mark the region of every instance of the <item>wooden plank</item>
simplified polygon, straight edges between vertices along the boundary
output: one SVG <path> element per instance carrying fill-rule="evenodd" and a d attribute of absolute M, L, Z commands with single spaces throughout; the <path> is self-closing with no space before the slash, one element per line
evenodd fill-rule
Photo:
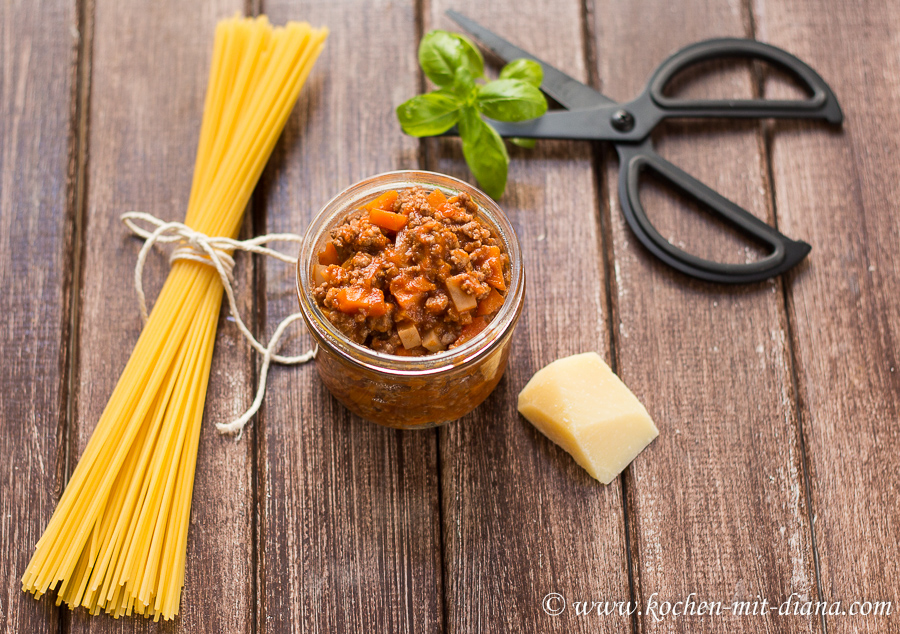
<path fill-rule="evenodd" d="M 486 403 L 464 419 L 441 430 L 441 473 L 444 531 L 447 628 L 449 632 L 503 631 L 566 632 L 631 630 L 630 617 L 577 617 L 572 612 L 571 603 L 580 600 L 630 600 L 621 491 L 618 482 L 606 488 L 591 478 L 563 451 L 534 429 L 516 410 L 516 396 L 534 372 L 559 357 L 594 349 L 609 360 L 606 273 L 601 252 L 597 186 L 590 147 L 586 144 L 546 142 L 529 151 L 513 149 L 508 189 L 500 203 L 511 219 L 522 246 L 527 278 L 526 303 L 514 340 L 506 376 Z M 580 2 L 557 3 L 551 13 L 542 2 L 517 2 L 514 11 L 501 11 L 487 3 L 454 1 L 429 3 L 425 27 L 459 30 L 442 12 L 454 8 L 574 76 L 587 79 Z M 473 181 L 462 159 L 458 141 L 429 142 L 429 168 Z M 551 591 L 563 595 L 571 607 L 555 618 L 544 612 L 541 602 Z"/>
<path fill-rule="evenodd" d="M 64 473 L 65 455 L 64 437 L 67 401 L 69 323 L 77 167 L 77 98 L 78 22 L 75 1 L 51 1 L 1 4 L 0 9 L 0 290 L 0 315 L 4 315 L 0 338 L 0 455 L 4 456 L 0 468 L 0 574 L 0 630 L 10 632 L 57 632 L 58 611 L 49 600 L 36 601 L 22 592 L 20 580 L 38 540 L 55 507 Z"/>
<path fill-rule="evenodd" d="M 83 297 L 79 327 L 80 353 L 76 383 L 76 455 L 80 455 L 142 328 L 131 274 L 141 242 L 130 237 L 118 218 L 123 211 L 138 209 L 168 220 L 183 220 L 189 196 L 216 21 L 243 9 L 240 0 L 221 0 L 187 4 L 169 1 L 138 5 L 98 0 L 95 9 L 95 32 L 93 53 Z M 216 433 L 213 423 L 233 419 L 250 404 L 254 363 L 239 333 L 224 314 L 220 322 L 199 449 L 181 612 L 172 629 L 179 631 L 250 632 L 254 622 L 253 577 L 253 434 L 237 443 Z M 73 613 L 70 630 L 77 632 L 147 631 L 155 627 L 137 616 L 116 621 L 105 615 L 90 617 L 83 610 Z M 250 259 L 239 256 L 235 276 L 242 308 L 248 316 L 252 302 Z M 146 281 L 152 299 L 169 271 L 165 256 L 156 252 L 148 261 Z"/>
<path fill-rule="evenodd" d="M 900 470 L 900 357 L 900 257 L 900 220 L 896 214 L 900 175 L 900 61 L 897 56 L 900 8 L 896 3 L 871 2 L 843 3 L 781 1 L 754 2 L 760 39 L 785 48 L 811 64 L 835 90 L 846 117 L 842 132 L 826 131 L 821 125 L 780 123 L 773 126 L 771 155 L 779 225 L 786 231 L 803 237 L 813 245 L 809 266 L 794 276 L 788 296 L 800 398 L 800 414 L 807 451 L 823 599 L 843 602 L 842 610 L 854 601 L 893 601 L 892 617 L 826 616 L 828 632 L 895 632 L 900 626 L 900 544 L 900 511 L 896 502 L 897 474 Z M 780 86 L 772 86 L 771 95 L 783 94 Z"/>
<path fill-rule="evenodd" d="M 272 368 L 264 413 L 257 422 L 260 438 L 260 631 L 434 632 L 441 629 L 440 531 L 436 466 L 436 432 L 403 432 L 380 428 L 350 415 L 323 387 L 312 364 L 304 367 Z M 338 0 L 326 3 L 265 2 L 262 8 L 276 23 L 295 18 L 329 26 L 332 31 L 264 177 L 267 232 L 303 232 L 314 214 L 337 192 L 360 179 L 388 170 L 417 167 L 418 142 L 400 134 L 392 109 L 416 90 L 414 3 L 385 0 L 363 3 Z M 279 263 L 265 263 L 265 305 L 268 338 L 281 317 L 298 310 L 294 268 Z M 309 345 L 307 335 L 296 334 L 286 342 L 287 349 L 302 350 Z"/>
<path fill-rule="evenodd" d="M 660 438 L 631 467 L 626 481 L 637 594 L 645 607 L 655 592 L 657 600 L 680 601 L 694 591 L 697 600 L 731 602 L 764 599 L 777 605 L 793 592 L 815 601 L 816 586 L 808 512 L 806 504 L 781 282 L 773 281 L 738 288 L 699 283 L 667 269 L 642 248 L 623 222 L 617 194 L 618 163 L 611 159 L 606 178 L 615 266 L 615 336 L 619 375 L 645 404 L 660 428 Z M 747 36 L 749 27 L 741 4 L 691 0 L 674 7 L 647 0 L 628 4 L 597 1 L 594 16 L 595 53 L 604 92 L 619 100 L 636 97 L 657 65 L 678 48 L 707 37 Z M 760 217 L 772 223 L 760 129 L 752 122 L 670 124 L 658 138 L 659 153 Z M 683 242 L 697 254 L 726 261 L 746 261 L 745 243 L 698 216 L 683 212 L 668 192 L 651 186 L 642 199 L 663 235 Z M 686 631 L 809 632 L 821 626 L 817 617 L 785 616 L 732 617 L 727 611 L 721 617 L 686 617 L 677 625 Z M 707 66 L 707 79 L 693 75 L 680 82 L 681 94 L 699 97 L 752 96 L 754 80 L 746 65 Z M 668 632 L 674 627 L 672 618 L 657 620 L 645 609 L 640 618 L 642 632 Z M 807 237 L 803 231 L 787 231 L 790 236 Z"/>

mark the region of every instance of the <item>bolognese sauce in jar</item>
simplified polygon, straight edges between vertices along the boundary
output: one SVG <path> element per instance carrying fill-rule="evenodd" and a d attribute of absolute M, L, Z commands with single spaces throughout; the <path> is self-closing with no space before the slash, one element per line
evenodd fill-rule
<path fill-rule="evenodd" d="M 335 397 L 360 416 L 383 425 L 407 428 L 432 426 L 460 418 L 480 403 L 493 390 L 505 370 L 511 334 L 520 313 L 524 295 L 524 275 L 518 243 L 509 222 L 494 201 L 471 186 L 450 177 L 426 172 L 394 172 L 365 180 L 339 195 L 316 217 L 306 235 L 298 262 L 298 292 L 303 315 L 318 346 L 317 367 L 321 378 Z"/>
<path fill-rule="evenodd" d="M 383 193 L 364 207 L 349 213 L 342 223 L 331 230 L 331 237 L 316 257 L 313 294 L 326 317 L 352 341 L 380 352 L 406 356 L 423 356 L 459 346 L 476 336 L 498 312 L 505 299 L 509 277 L 509 260 L 500 241 L 479 218 L 478 206 L 465 191 L 447 198 L 441 190 L 417 186 Z"/>

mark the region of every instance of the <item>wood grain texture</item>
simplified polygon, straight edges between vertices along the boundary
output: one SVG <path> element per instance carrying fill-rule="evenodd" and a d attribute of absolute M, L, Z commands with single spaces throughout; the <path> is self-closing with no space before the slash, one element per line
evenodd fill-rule
<path fill-rule="evenodd" d="M 0 632 L 56 632 L 59 624 L 58 611 L 49 600 L 37 601 L 22 592 L 20 579 L 59 496 L 65 458 L 63 437 L 66 414 L 69 320 L 75 206 L 76 150 L 76 68 L 79 37 L 75 2 L 50 0 L 41 2 L 5 2 L 0 5 L 0 316 L 0 456 L 0 580 Z"/>
<path fill-rule="evenodd" d="M 816 583 L 792 380 L 783 296 L 779 280 L 735 288 L 695 282 L 666 268 L 643 249 L 627 228 L 617 198 L 618 163 L 611 159 L 607 179 L 615 268 L 616 345 L 619 375 L 645 405 L 661 430 L 658 440 L 628 468 L 627 488 L 638 595 L 645 606 L 654 592 L 659 600 L 682 601 L 693 591 L 699 600 L 731 602 L 765 598 L 776 605 L 793 593 L 816 600 Z M 636 97 L 653 70 L 675 49 L 707 37 L 748 35 L 741 4 L 695 0 L 675 5 L 637 1 L 626 6 L 601 0 L 595 3 L 594 27 L 599 76 L 605 93 L 620 100 Z M 762 138 L 757 123 L 703 123 L 670 124 L 657 139 L 659 153 L 771 224 Z M 661 233 L 701 256 L 739 262 L 751 257 L 742 241 L 675 203 L 669 191 L 648 186 L 641 198 Z M 669 618 L 658 621 L 646 613 L 639 618 L 643 632 L 809 632 L 820 627 L 817 617 L 738 616 Z M 707 78 L 689 77 L 679 82 L 682 96 L 752 96 L 754 80 L 746 65 L 707 66 Z"/>
<path fill-rule="evenodd" d="M 510 218 L 521 244 L 527 277 L 526 305 L 514 336 L 507 375 L 487 401 L 469 416 L 440 430 L 447 623 L 448 632 L 507 631 L 538 632 L 629 631 L 632 624 L 629 617 L 577 617 L 570 611 L 554 617 L 543 612 L 542 600 L 549 592 L 561 593 L 570 603 L 580 600 L 630 600 L 621 491 L 618 482 L 606 488 L 588 476 L 571 457 L 538 432 L 516 410 L 517 394 L 537 370 L 559 357 L 592 350 L 610 359 L 605 290 L 606 275 L 601 254 L 597 186 L 590 147 L 586 144 L 544 142 L 534 150 L 513 150 L 507 190 L 500 204 Z M 587 80 L 579 2 L 560 2 L 550 12 L 543 2 L 517 2 L 513 12 L 486 3 L 431 1 L 424 27 L 460 30 L 442 12 L 449 7 L 457 10 L 576 77 Z M 475 182 L 463 162 L 457 139 L 429 143 L 429 168 Z"/>
<path fill-rule="evenodd" d="M 824 133 L 819 126 L 776 123 L 772 133 L 772 165 L 779 225 L 788 233 L 804 236 L 813 246 L 809 267 L 793 277 L 789 298 L 800 398 L 800 414 L 807 448 L 823 596 L 825 601 L 842 601 L 844 610 L 854 601 L 893 601 L 892 617 L 827 616 L 828 633 L 897 631 L 900 626 L 900 545 L 900 508 L 897 504 L 900 445 L 900 222 L 897 212 L 900 187 L 900 5 L 888 2 L 833 3 L 783 1 L 754 3 L 760 39 L 785 48 L 811 64 L 833 87 L 846 116 L 842 132 Z M 782 93 L 779 86 L 771 86 L 773 96 Z"/>
<path fill-rule="evenodd" d="M 80 352 L 75 385 L 76 447 L 70 469 L 82 451 L 142 328 L 131 276 L 141 242 L 131 237 L 119 220 L 120 213 L 136 208 L 167 220 L 183 220 L 189 196 L 216 21 L 242 10 L 242 2 L 227 0 L 198 3 L 162 2 L 136 4 L 97 0 L 95 9 L 91 104 L 88 135 L 89 152 L 82 306 L 79 327 Z M 185 577 L 180 613 L 174 623 L 156 625 L 137 616 L 115 621 L 106 615 L 90 617 L 81 609 L 71 616 L 71 632 L 151 631 L 218 632 L 250 632 L 253 622 L 253 433 L 237 443 L 216 433 L 213 423 L 232 420 L 250 405 L 254 367 L 247 347 L 225 311 L 220 323 L 209 385 L 194 488 Z M 235 276 L 240 304 L 248 317 L 253 305 L 249 259 L 238 255 Z M 150 257 L 144 278 L 152 302 L 168 271 L 167 257 L 159 250 Z"/>
<path fill-rule="evenodd" d="M 382 429 L 351 416 L 323 388 L 313 367 L 272 368 L 266 405 L 238 444 L 218 436 L 212 425 L 241 413 L 252 398 L 257 363 L 223 312 L 199 453 L 182 615 L 172 624 L 61 613 L 48 598 L 37 602 L 21 592 L 19 578 L 58 498 L 66 467 L 67 404 L 74 406 L 68 471 L 73 468 L 141 330 L 131 276 L 140 242 L 127 236 L 118 214 L 133 208 L 181 220 L 188 198 L 215 22 L 245 8 L 243 0 L 135 3 L 83 0 L 94 37 L 85 60 L 91 60 L 83 266 L 74 270 L 79 163 L 79 4 L 72 0 L 0 3 L 0 413 L 0 575 L 0 631 L 372 632 L 631 631 L 629 617 L 576 617 L 571 602 L 630 598 L 626 555 L 630 547 L 637 598 L 735 600 L 818 598 L 811 537 L 816 536 L 822 594 L 826 601 L 893 601 L 893 617 L 826 616 L 827 632 L 886 632 L 900 628 L 898 465 L 900 405 L 900 227 L 895 202 L 900 194 L 900 9 L 888 1 L 752 0 L 752 24 L 745 3 L 587 0 L 587 25 L 579 2 L 424 0 L 329 1 L 269 0 L 258 7 L 277 23 L 298 18 L 333 29 L 260 188 L 243 234 L 302 230 L 319 208 L 344 186 L 384 170 L 423 167 L 471 180 L 455 139 L 419 143 L 400 134 L 392 109 L 421 89 L 416 59 L 418 10 L 425 28 L 459 29 L 442 12 L 454 7 L 581 79 L 594 75 L 612 98 L 630 99 L 668 53 L 702 37 L 754 34 L 809 61 L 833 87 L 848 117 L 841 133 L 815 123 L 689 123 L 668 125 L 657 139 L 662 154 L 788 234 L 814 245 L 809 260 L 783 281 L 733 289 L 691 282 L 660 265 L 631 236 L 618 207 L 615 158 L 581 143 L 540 143 L 534 151 L 511 149 L 510 186 L 502 200 L 525 250 L 528 290 L 506 378 L 477 412 L 439 431 L 409 432 Z M 558 357 L 593 349 L 612 362 L 660 426 L 661 435 L 614 484 L 603 488 L 515 412 L 515 396 L 534 371 Z M 721 233 L 649 182 L 643 200 L 662 233 L 701 255 L 742 262 L 755 252 L 729 232 Z M 281 317 L 297 309 L 292 268 L 238 256 L 237 286 L 244 315 L 268 337 Z M 639 632 L 820 632 L 819 617 L 653 618 L 644 614 L 637 621 Z M 743 65 L 714 65 L 680 79 L 678 90 L 696 96 L 752 94 L 758 78 Z M 68 351 L 71 292 L 78 275 L 84 278 L 75 322 L 77 351 Z M 153 297 L 169 269 L 159 253 L 147 265 L 148 294 Z M 551 618 L 540 609 L 547 592 L 559 592 L 570 602 L 567 613 Z M 309 338 L 298 331 L 285 347 L 301 351 Z M 807 509 L 803 475 L 804 454 L 813 504 Z M 770 76 L 767 96 L 788 92 Z M 67 387 L 70 354 L 76 360 L 71 395 Z"/>
<path fill-rule="evenodd" d="M 312 364 L 303 367 L 273 368 L 263 414 L 257 418 L 260 437 L 260 632 L 436 632 L 442 630 L 440 537 L 436 434 L 433 430 L 406 432 L 382 428 L 350 415 L 323 387 Z M 276 23 L 295 18 L 331 28 L 330 35 L 264 177 L 266 232 L 303 232 L 314 215 L 339 191 L 359 180 L 389 170 L 418 167 L 418 142 L 401 134 L 393 113 L 394 107 L 417 91 L 415 14 L 413 2 L 382 0 L 369 3 L 338 1 L 325 3 L 265 2 L 262 8 Z M 294 267 L 265 262 L 266 338 L 283 316 L 298 311 Z M 302 328 L 285 342 L 288 349 L 303 350 L 310 342 Z"/>

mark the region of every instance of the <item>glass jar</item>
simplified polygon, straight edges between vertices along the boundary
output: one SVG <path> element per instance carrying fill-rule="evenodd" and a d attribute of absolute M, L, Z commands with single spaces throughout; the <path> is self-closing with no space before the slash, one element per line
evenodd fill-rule
<path fill-rule="evenodd" d="M 373 176 L 346 189 L 329 202 L 313 220 L 305 235 L 298 260 L 297 287 L 301 312 L 318 349 L 316 367 L 323 382 L 334 396 L 350 410 L 365 419 L 385 426 L 408 429 L 437 426 L 460 418 L 478 406 L 496 386 L 506 369 L 511 337 L 524 303 L 525 278 L 521 252 L 514 230 L 500 207 L 484 193 L 462 181 L 445 175 L 422 171 L 398 171 Z M 479 217 L 503 243 L 510 262 L 511 280 L 504 303 L 495 317 L 476 337 L 456 348 L 421 357 L 406 357 L 382 353 L 354 343 L 337 329 L 322 312 L 311 292 L 313 267 L 333 228 L 342 223 L 347 214 L 387 191 L 409 188 L 418 185 L 428 190 L 440 189 L 449 197 L 464 191 L 479 205 Z"/>

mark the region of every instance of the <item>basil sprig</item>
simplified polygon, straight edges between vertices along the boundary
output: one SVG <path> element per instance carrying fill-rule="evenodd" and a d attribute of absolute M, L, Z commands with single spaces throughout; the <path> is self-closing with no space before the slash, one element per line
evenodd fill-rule
<path fill-rule="evenodd" d="M 475 178 L 488 195 L 496 199 L 501 198 L 506 186 L 509 158 L 504 142 L 482 115 L 494 120 L 515 122 L 539 117 L 547 111 L 547 102 L 539 89 L 542 79 L 542 69 L 537 63 L 524 59 L 513 60 L 503 68 L 497 81 L 484 82 L 484 59 L 473 43 L 465 36 L 436 29 L 423 37 L 418 50 L 419 63 L 426 75 L 439 89 L 414 97 L 400 105 L 396 111 L 404 133 L 418 137 L 441 135 L 457 124 L 462 141 L 464 157 Z M 535 141 L 528 139 L 510 139 L 514 144 L 532 148 Z"/>

